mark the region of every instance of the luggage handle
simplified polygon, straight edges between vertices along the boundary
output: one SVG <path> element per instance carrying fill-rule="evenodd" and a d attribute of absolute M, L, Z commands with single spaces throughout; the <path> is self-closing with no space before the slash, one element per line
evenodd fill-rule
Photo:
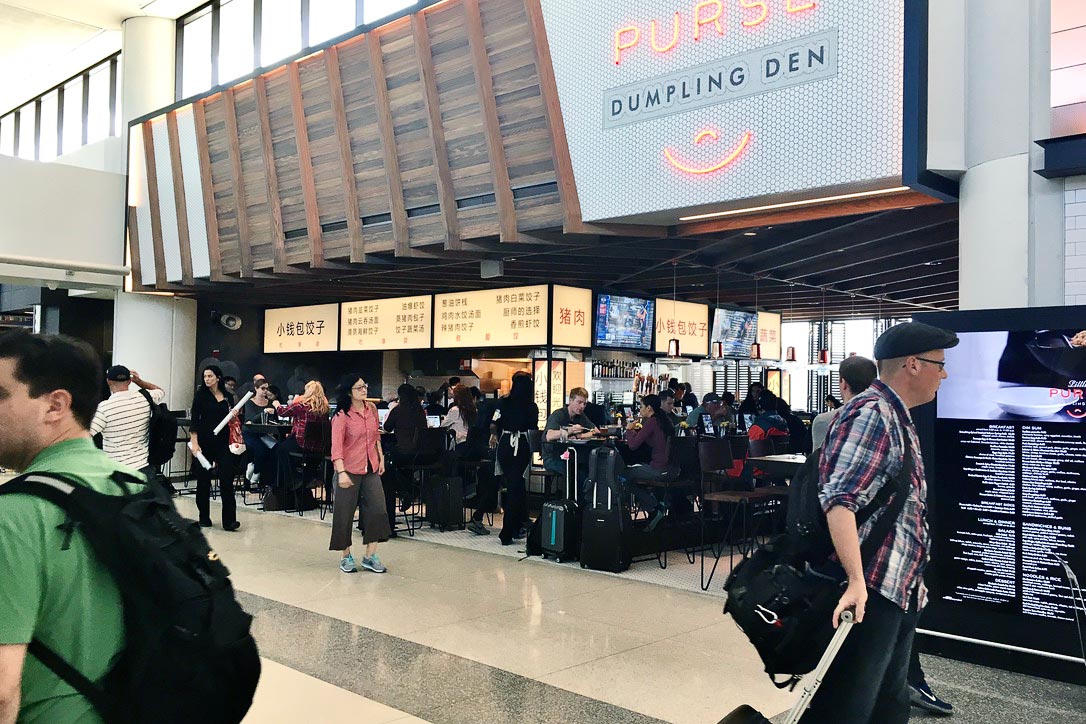
<path fill-rule="evenodd" d="M 571 482 L 574 478 L 570 473 L 570 460 L 572 459 L 574 463 L 573 470 L 575 475 L 578 468 L 578 464 L 579 460 L 577 458 L 578 452 L 575 446 L 567 446 L 566 471 L 566 499 L 570 500 L 575 498 L 571 495 Z"/>
<path fill-rule="evenodd" d="M 782 721 L 782 724 L 797 724 L 810 705 L 824 678 L 854 624 L 854 612 L 846 609 L 840 616 L 840 624 L 825 651 L 814 670 L 804 677 L 801 695 L 787 715 Z"/>

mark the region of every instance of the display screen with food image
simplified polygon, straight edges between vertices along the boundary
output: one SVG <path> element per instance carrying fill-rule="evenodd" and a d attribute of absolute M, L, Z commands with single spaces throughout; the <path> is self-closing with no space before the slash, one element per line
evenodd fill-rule
<path fill-rule="evenodd" d="M 938 415 L 943 418 L 994 420 L 1029 420 L 1074 423 L 1086 420 L 1086 330 L 1060 329 L 1052 330 L 966 332 L 959 333 L 960 345 L 946 351 L 948 379 L 941 385 L 938 402 Z"/>
<path fill-rule="evenodd" d="M 714 314 L 711 342 L 722 342 L 722 353 L 724 357 L 749 358 L 752 344 L 757 341 L 758 323 L 758 314 L 735 309 L 717 308 Z"/>
<path fill-rule="evenodd" d="M 598 294 L 597 301 L 595 335 L 595 346 L 647 351 L 652 349 L 652 336 L 654 321 L 654 304 L 652 300 L 605 294 Z"/>

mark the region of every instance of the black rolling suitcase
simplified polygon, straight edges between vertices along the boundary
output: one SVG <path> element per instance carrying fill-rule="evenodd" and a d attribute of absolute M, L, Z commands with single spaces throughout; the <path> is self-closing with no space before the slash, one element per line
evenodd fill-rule
<path fill-rule="evenodd" d="M 845 611 L 841 616 L 841 621 L 829 644 L 816 667 L 811 673 L 805 676 L 801 684 L 802 694 L 785 717 L 779 720 L 778 724 L 797 724 L 810 705 L 833 661 L 853 626 L 853 612 Z M 742 705 L 720 720 L 719 724 L 771 724 L 769 719 L 749 705 Z"/>
<path fill-rule="evenodd" d="M 580 559 L 582 568 L 615 572 L 622 572 L 629 568 L 631 560 L 627 538 L 630 521 L 625 492 L 617 481 L 616 468 L 618 454 L 614 447 L 604 446 L 594 450 L 590 458 L 589 477 L 587 484 L 587 502 L 583 517 Z"/>
<path fill-rule="evenodd" d="M 553 557 L 558 562 L 573 560 L 578 556 L 579 532 L 579 507 L 571 492 L 576 478 L 578 449 L 570 445 L 566 465 L 566 500 L 544 502 L 542 507 L 540 528 L 542 553 L 543 557 Z"/>

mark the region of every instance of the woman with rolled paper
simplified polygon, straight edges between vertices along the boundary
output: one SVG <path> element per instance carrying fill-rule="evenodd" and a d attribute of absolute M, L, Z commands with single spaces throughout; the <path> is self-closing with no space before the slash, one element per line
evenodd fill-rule
<path fill-rule="evenodd" d="M 201 527 L 212 527 L 210 512 L 211 479 L 213 475 L 219 480 L 222 508 L 222 523 L 224 530 L 235 531 L 241 527 L 236 518 L 236 504 L 233 487 L 237 458 L 230 450 L 230 425 L 224 425 L 215 433 L 216 428 L 223 420 L 238 414 L 233 411 L 234 401 L 223 385 L 223 372 L 217 365 L 208 365 L 203 368 L 203 383 L 196 392 L 191 409 L 190 446 L 193 456 L 193 468 L 196 474 L 197 486 L 196 499 Z"/>

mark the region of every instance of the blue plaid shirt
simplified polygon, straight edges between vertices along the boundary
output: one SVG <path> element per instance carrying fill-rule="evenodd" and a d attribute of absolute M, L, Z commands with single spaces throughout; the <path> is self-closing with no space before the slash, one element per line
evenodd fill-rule
<path fill-rule="evenodd" d="M 905 434 L 912 449 L 913 465 L 911 490 L 902 513 L 892 531 L 874 555 L 863 562 L 866 585 L 907 611 L 915 589 L 920 608 L 927 602 L 922 573 L 928 559 L 930 540 L 926 517 L 927 488 L 916 429 L 902 400 L 892 389 L 880 381 L 875 381 L 869 388 L 842 407 L 831 424 L 823 448 L 820 467 L 820 501 L 825 512 L 838 505 L 855 512 L 865 507 L 885 484 L 891 484 L 904 463 Z M 875 513 L 858 531 L 862 543 L 883 513 Z M 903 429 L 901 420 L 907 421 Z"/>

